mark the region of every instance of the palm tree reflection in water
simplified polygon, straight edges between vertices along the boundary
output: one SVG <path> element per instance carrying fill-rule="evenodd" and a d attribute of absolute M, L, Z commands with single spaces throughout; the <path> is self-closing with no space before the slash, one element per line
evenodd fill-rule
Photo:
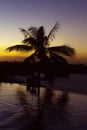
<path fill-rule="evenodd" d="M 44 88 L 45 91 L 44 92 L 43 96 L 39 94 L 39 96 L 37 93 L 32 95 L 33 94 L 28 91 L 29 92 L 24 92 L 24 91 L 20 89 L 17 91 L 17 95 L 20 102 L 21 107 L 22 105 L 23 111 L 21 116 L 20 117 L 20 121 L 19 119 L 21 128 L 22 129 L 30 130 L 28 129 L 35 130 L 39 130 L 39 129 L 43 130 L 47 129 L 46 127 L 48 126 L 51 120 L 54 120 L 55 122 L 55 118 L 58 118 L 58 121 L 60 117 L 62 119 L 61 115 L 64 116 L 65 111 L 66 113 L 66 108 L 68 100 L 68 93 L 66 92 L 62 92 L 62 93 L 59 97 L 59 93 L 56 98 L 55 96 L 55 92 L 57 92 L 51 89 L 46 89 Z M 36 98 L 36 100 L 32 100 L 32 98 Z"/>

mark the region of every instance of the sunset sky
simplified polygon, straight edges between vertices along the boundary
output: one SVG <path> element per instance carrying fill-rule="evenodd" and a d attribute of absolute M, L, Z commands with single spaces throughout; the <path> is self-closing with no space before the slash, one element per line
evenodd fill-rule
<path fill-rule="evenodd" d="M 21 42 L 24 38 L 22 34 L 18 28 L 22 28 L 26 29 L 31 26 L 35 26 L 38 27 L 42 25 L 44 26 L 47 33 L 50 31 L 55 24 L 55 23 L 59 21 L 60 23 L 60 28 L 56 34 L 56 36 L 53 42 L 52 42 L 54 46 L 61 45 L 65 44 L 75 48 L 76 52 L 76 56 L 71 59 L 70 58 L 70 62 L 78 63 L 82 63 L 87 64 L 87 0 L 0 0 L 0 61 L 5 60 L 9 60 L 8 56 L 23 56 L 28 56 L 28 53 L 11 52 L 11 53 L 4 52 L 5 49 L 10 46 L 21 43 Z M 16 57 L 17 58 L 14 57 L 13 61 L 14 60 L 19 59 Z M 10 61 L 12 58 L 13 57 L 10 57 Z"/>

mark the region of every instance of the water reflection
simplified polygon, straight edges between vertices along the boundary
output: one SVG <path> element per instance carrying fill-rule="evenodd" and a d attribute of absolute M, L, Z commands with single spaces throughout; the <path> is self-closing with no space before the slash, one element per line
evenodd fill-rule
<path fill-rule="evenodd" d="M 55 90 L 48 88 L 43 87 L 39 88 L 39 92 L 40 92 L 38 95 L 38 90 L 37 86 L 35 89 L 36 89 L 35 93 L 32 93 L 31 88 L 29 89 L 28 90 L 26 85 L 10 84 L 2 84 L 0 88 L 0 130 L 10 129 L 23 130 L 40 130 L 38 129 L 45 130 L 66 130 L 70 129 L 71 130 L 76 129 L 83 130 L 82 127 L 84 127 L 84 130 L 86 130 L 86 123 L 87 125 L 86 118 L 87 108 L 86 95 L 80 95 L 69 93 L 66 91 L 61 91 Z"/>
<path fill-rule="evenodd" d="M 26 93 L 20 88 L 18 88 L 17 92 L 17 96 L 19 100 L 21 107 L 22 105 L 23 111 L 23 112 L 20 118 L 23 119 L 23 122 L 21 122 L 22 124 L 22 128 L 20 129 L 27 129 L 29 128 L 33 130 L 37 130 L 41 129 L 42 130 L 47 129 L 45 128 L 46 126 L 46 120 L 48 120 L 48 121 L 52 119 L 53 119 L 53 118 L 58 112 L 61 116 L 61 114 L 65 109 L 65 107 L 68 101 L 68 97 L 69 93 L 65 92 L 62 92 L 59 96 L 58 94 L 55 99 L 55 90 L 54 92 L 52 89 L 47 89 L 49 88 L 45 89 L 44 87 L 44 91 L 45 90 L 43 95 L 38 95 L 38 91 L 36 91 L 35 96 L 34 93 L 33 94 L 37 99 L 36 102 L 33 102 L 33 99 L 32 101 L 32 105 L 28 98 L 32 99 L 32 95 L 32 93 L 28 93 L 30 95 L 26 95 L 28 94 Z M 27 91 L 29 92 L 29 90 Z"/>
<path fill-rule="evenodd" d="M 21 89 L 23 88 L 18 88 L 17 91 L 17 96 L 19 100 L 20 104 L 23 108 L 24 109 L 24 113 L 25 115 L 29 115 L 29 102 L 28 102 L 26 93 Z"/>

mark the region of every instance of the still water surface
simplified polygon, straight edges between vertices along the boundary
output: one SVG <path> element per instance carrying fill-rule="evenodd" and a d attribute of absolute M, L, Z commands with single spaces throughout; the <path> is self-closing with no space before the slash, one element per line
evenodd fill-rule
<path fill-rule="evenodd" d="M 29 89 L 27 89 L 27 86 L 22 84 L 23 85 L 17 84 L 1 83 L 0 86 L 0 130 L 45 130 L 87 130 L 87 95 L 71 93 L 61 91 L 57 90 L 50 89 L 42 87 L 40 89 L 40 94 L 39 94 L 36 89 L 36 92 Z"/>

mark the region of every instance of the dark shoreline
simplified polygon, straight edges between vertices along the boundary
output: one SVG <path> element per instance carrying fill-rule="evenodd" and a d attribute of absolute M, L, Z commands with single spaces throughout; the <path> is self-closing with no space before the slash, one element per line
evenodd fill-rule
<path fill-rule="evenodd" d="M 58 64 L 60 63 L 54 64 L 48 64 L 32 63 L 27 63 L 27 64 L 23 62 L 24 63 L 20 62 L 0 62 L 0 77 L 4 77 L 8 75 L 29 75 L 36 72 L 40 72 L 44 73 L 44 72 L 46 73 L 47 71 L 49 75 L 54 74 L 57 76 L 57 75 L 60 76 L 64 75 L 65 74 L 70 74 L 68 73 L 73 74 L 77 73 L 80 74 L 87 74 L 87 65 L 81 64 L 66 64 L 68 65 L 62 64 Z"/>
<path fill-rule="evenodd" d="M 40 73 L 44 73 L 45 72 L 41 72 L 40 65 L 35 63 L 30 63 L 26 64 L 19 62 L 0 62 L 0 82 L 3 83 L 11 83 L 26 84 L 27 86 L 27 78 L 29 78 L 32 74 L 37 72 L 37 74 L 39 70 Z M 52 80 L 52 78 L 55 79 L 55 77 L 62 78 L 64 78 L 69 79 L 70 75 L 78 74 L 78 75 L 82 74 L 80 75 L 85 75 L 86 77 L 87 73 L 87 66 L 82 64 L 77 65 L 76 63 L 76 65 L 68 64 L 68 67 L 59 65 L 60 66 L 56 65 L 50 65 L 50 68 L 49 65 L 43 67 L 47 69 L 44 69 L 46 73 L 49 79 L 49 76 Z M 67 91 L 77 93 L 83 94 L 87 94 L 87 90 L 86 92 L 85 89 L 86 88 L 82 89 L 83 88 L 82 86 L 80 91 L 76 86 L 75 90 L 73 87 L 69 88 L 71 87 L 66 88 L 62 87 L 58 86 L 60 87 L 54 87 L 54 89 L 57 89 L 63 91 Z M 14 76 L 18 76 L 21 77 L 26 76 L 26 78 L 22 78 L 22 80 L 20 77 L 20 80 L 15 78 L 14 77 Z M 72 86 L 72 85 L 74 86 L 73 82 L 69 84 Z M 81 78 L 79 81 L 82 80 Z M 79 83 L 78 86 L 80 85 Z M 61 82 L 63 82 L 62 80 Z M 83 83 L 84 85 L 84 82 Z"/>
<path fill-rule="evenodd" d="M 87 82 L 86 78 L 87 80 L 87 75 L 80 74 L 82 75 L 78 74 L 73 74 L 75 75 L 71 75 L 71 77 L 55 77 L 57 78 L 52 82 L 55 82 L 55 84 L 51 82 L 49 82 L 44 79 L 42 80 L 48 83 L 46 83 L 45 85 L 43 81 L 42 84 L 41 83 L 40 87 L 44 87 L 55 90 L 63 91 L 71 93 L 82 94 L 83 94 L 87 95 L 87 86 L 86 88 L 87 84 Z M 0 83 L 4 83 L 17 84 L 22 84 L 27 87 L 33 87 L 29 85 L 31 84 L 26 82 L 27 78 L 24 79 L 26 80 L 22 80 L 23 78 L 23 76 L 21 80 L 21 77 L 19 81 L 19 79 L 14 79 L 14 78 L 11 80 L 4 80 L 0 81 Z M 37 85 L 36 88 L 38 87 Z M 56 83 L 55 81 L 56 80 Z"/>

